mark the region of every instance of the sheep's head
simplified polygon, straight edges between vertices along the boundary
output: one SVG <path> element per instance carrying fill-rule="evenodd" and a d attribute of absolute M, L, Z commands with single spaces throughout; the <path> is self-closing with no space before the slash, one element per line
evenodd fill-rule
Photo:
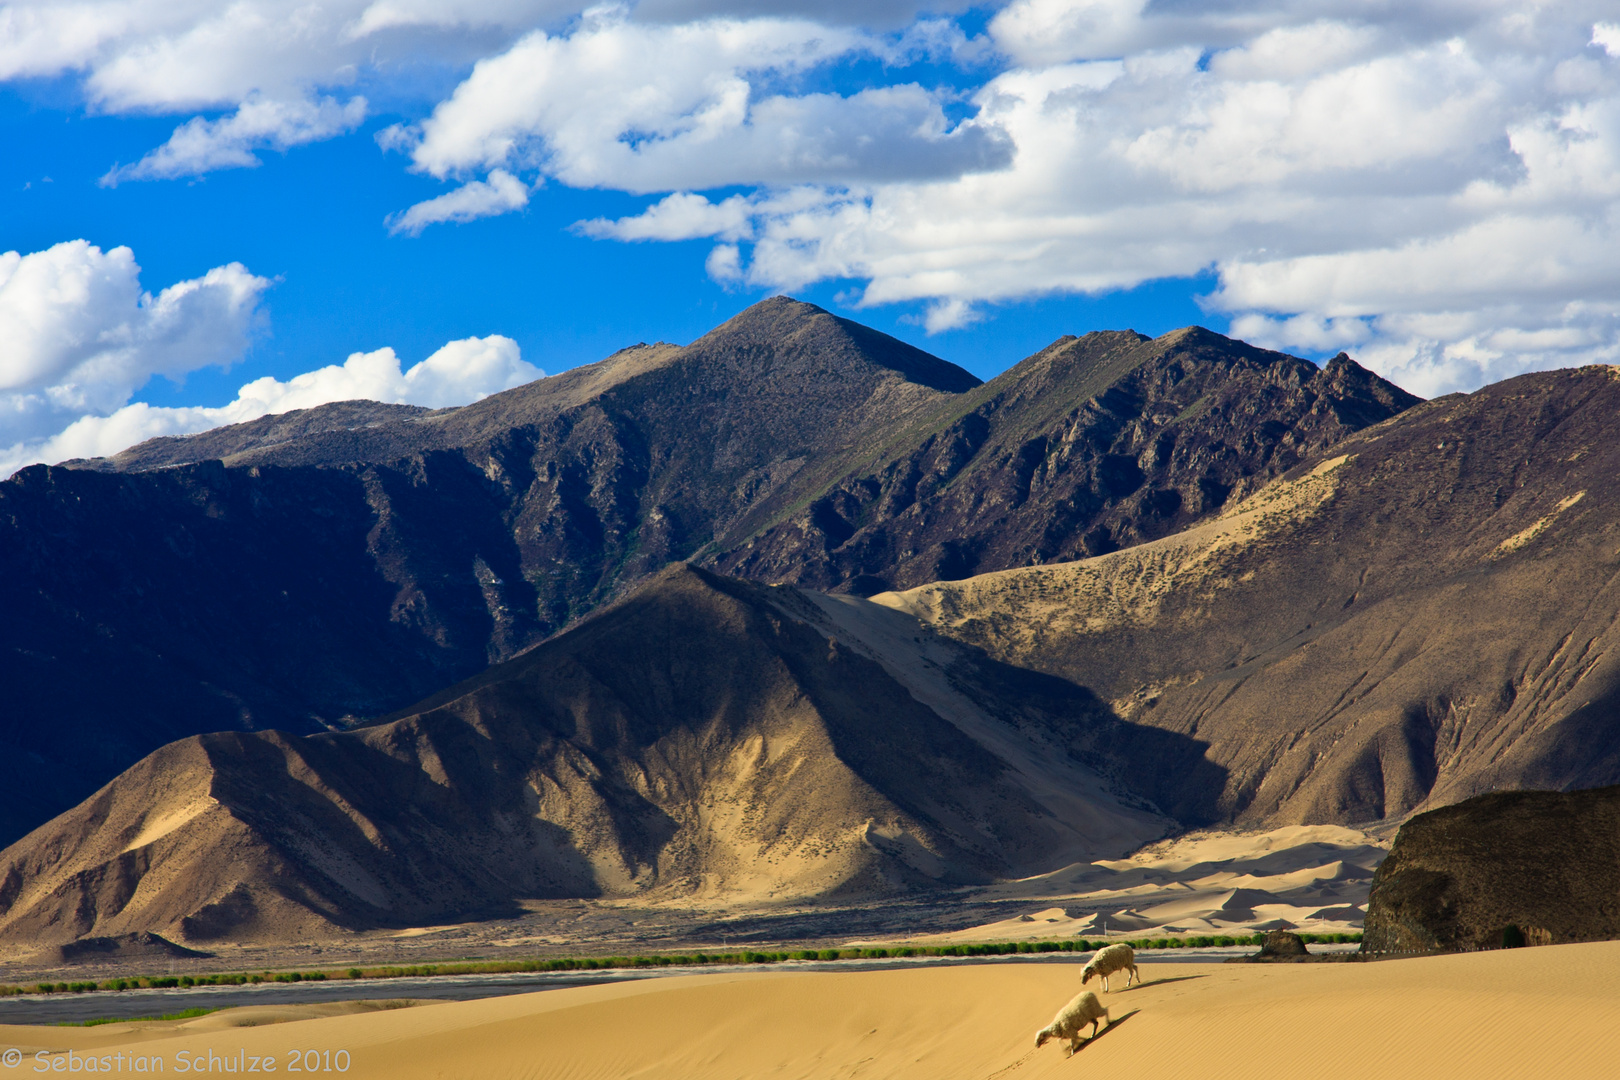
<path fill-rule="evenodd" d="M 1082 973 L 1082 985 L 1089 983 L 1098 973 L 1094 964 L 1088 962 Z"/>
<path fill-rule="evenodd" d="M 1053 1028 L 1047 1027 L 1037 1033 L 1035 1043 L 1036 1047 L 1039 1048 L 1053 1036 Z"/>

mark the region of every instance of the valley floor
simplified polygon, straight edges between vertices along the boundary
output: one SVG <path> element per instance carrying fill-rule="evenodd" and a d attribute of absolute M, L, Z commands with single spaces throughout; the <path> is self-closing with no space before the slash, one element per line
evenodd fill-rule
<path fill-rule="evenodd" d="M 1250 965 L 1142 964 L 1143 985 L 1102 995 L 1116 1022 L 1072 1059 L 1054 1042 L 1036 1051 L 1031 1036 L 1080 985 L 1075 964 L 995 965 L 839 973 L 748 972 L 700 975 L 396 1009 L 353 1007 L 338 1015 L 272 1009 L 236 1010 L 189 1021 L 80 1028 L 0 1027 L 0 1050 L 19 1050 L 5 1059 L 8 1075 L 34 1071 L 39 1049 L 65 1055 L 115 1062 L 127 1073 L 136 1059 L 165 1061 L 165 1075 L 214 1053 L 217 1073 L 255 1059 L 278 1062 L 348 1062 L 348 1076 L 404 1079 L 453 1077 L 573 1078 L 914 1077 L 929 1080 L 1024 1080 L 1043 1076 L 1134 1075 L 1174 1078 L 1446 1080 L 1551 1075 L 1566 1080 L 1614 1076 L 1620 1061 L 1620 941 L 1354 964 Z"/>
<path fill-rule="evenodd" d="M 265 945 L 203 944 L 210 957 L 178 959 L 90 954 L 70 966 L 39 958 L 31 946 L 0 953 L 0 985 L 266 970 L 333 970 L 358 965 L 417 965 L 467 959 L 508 960 L 534 957 L 632 955 L 662 952 L 886 946 L 899 943 L 932 945 L 1033 940 L 1243 934 L 1279 928 L 1320 935 L 1360 931 L 1373 870 L 1386 853 L 1386 843 L 1371 834 L 1338 826 L 1316 825 L 1247 832 L 1203 832 L 1154 843 L 1124 858 L 1069 865 L 1039 876 L 978 887 L 897 897 L 864 904 L 705 908 L 702 903 L 568 900 L 525 901 L 523 915 L 360 934 L 336 940 Z"/>

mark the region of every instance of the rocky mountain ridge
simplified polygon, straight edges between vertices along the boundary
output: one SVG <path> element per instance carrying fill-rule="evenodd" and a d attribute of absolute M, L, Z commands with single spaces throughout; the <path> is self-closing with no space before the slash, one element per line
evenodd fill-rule
<path fill-rule="evenodd" d="M 1092 557 L 1171 534 L 1207 517 L 1361 428 L 1387 419 L 1419 401 L 1340 355 L 1321 368 L 1302 359 L 1254 348 L 1193 326 L 1153 340 L 1126 330 L 1064 338 L 982 386 L 919 411 L 858 454 L 820 466 L 829 480 L 801 506 L 767 521 L 759 510 L 743 520 L 758 531 L 740 539 L 741 527 L 711 546 L 707 564 L 739 576 L 868 594 L 1003 569 Z"/>
<path fill-rule="evenodd" d="M 1215 513 L 1223 490 L 1245 491 L 1411 400 L 1344 359 L 1325 368 L 1193 330 L 1150 342 L 1132 333 L 1064 340 L 985 386 L 958 367 L 812 306 L 779 297 L 760 303 L 689 346 L 645 345 L 460 409 L 430 411 L 350 402 L 177 440 L 155 440 L 108 461 L 26 469 L 0 487 L 0 651 L 0 680 L 10 695 L 0 730 L 0 776 L 17 795 L 0 808 L 0 839 L 14 838 L 70 805 L 159 745 L 204 730 L 317 732 L 388 712 L 531 647 L 671 561 L 687 559 L 757 577 L 866 590 L 923 577 L 1023 565 L 1083 549 L 1099 528 L 1118 545 Z M 807 532 L 796 523 L 868 488 L 883 497 L 849 513 L 847 542 L 831 518 Z"/>

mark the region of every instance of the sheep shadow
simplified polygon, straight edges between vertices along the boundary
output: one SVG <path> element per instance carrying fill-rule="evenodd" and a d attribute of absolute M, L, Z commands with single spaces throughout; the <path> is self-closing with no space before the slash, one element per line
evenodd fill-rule
<path fill-rule="evenodd" d="M 1136 990 L 1183 981 L 1205 978 L 1210 976 L 1200 974 L 1169 977 L 1162 977 L 1147 981 L 1140 981 L 1131 986 L 1109 993 L 1126 993 Z"/>
<path fill-rule="evenodd" d="M 1097 1034 L 1083 1041 L 1079 1048 L 1067 1056 L 1072 1057 L 1077 1055 L 1114 1030 L 1125 1022 L 1139 1013 L 1141 1009 L 1134 1009 L 1114 1019 L 1099 1030 Z"/>

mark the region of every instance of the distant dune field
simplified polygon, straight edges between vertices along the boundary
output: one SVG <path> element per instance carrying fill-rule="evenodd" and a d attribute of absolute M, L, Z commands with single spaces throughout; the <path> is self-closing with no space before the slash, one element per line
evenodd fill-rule
<path fill-rule="evenodd" d="M 1121 1076 L 1261 1080 L 1441 1080 L 1548 1076 L 1566 1080 L 1615 1076 L 1620 1059 L 1620 941 L 1358 964 L 1236 965 L 1142 964 L 1143 985 L 1103 996 L 1117 1023 L 1071 1060 L 1058 1044 L 1034 1050 L 1033 1035 L 1079 987 L 1079 966 L 1002 964 L 863 973 L 703 975 L 279 1022 L 265 1010 L 241 1010 L 181 1023 L 70 1028 L 0 1027 L 0 1049 L 16 1047 L 26 1056 L 8 1075 L 32 1073 L 37 1048 L 100 1058 L 163 1057 L 169 1077 L 180 1062 L 216 1056 L 215 1075 L 254 1056 L 273 1055 L 282 1074 L 294 1049 L 318 1064 L 347 1049 L 350 1077 L 398 1080 L 557 1078 L 915 1078 L 922 1080 L 1030 1080 L 1037 1077 Z"/>

